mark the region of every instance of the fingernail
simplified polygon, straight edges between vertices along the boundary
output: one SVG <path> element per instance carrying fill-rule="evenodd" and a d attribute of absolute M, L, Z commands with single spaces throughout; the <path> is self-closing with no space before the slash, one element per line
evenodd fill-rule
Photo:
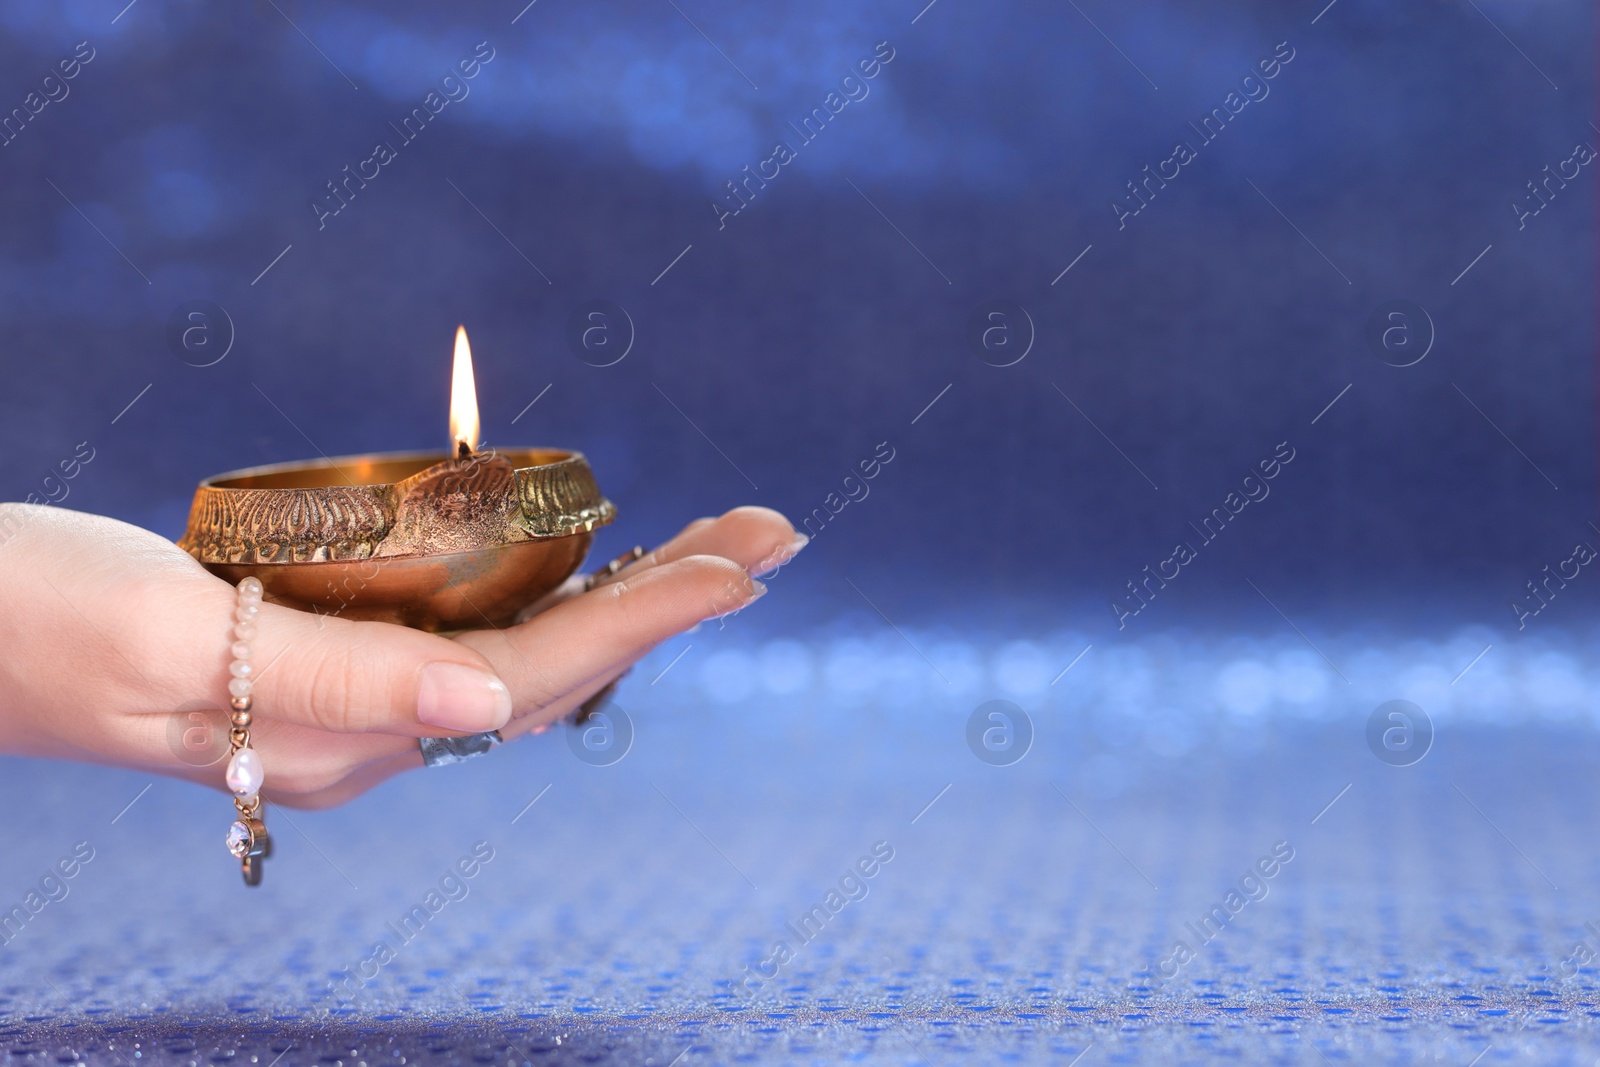
<path fill-rule="evenodd" d="M 511 697 L 505 684 L 493 675 L 468 665 L 442 662 L 427 664 L 420 673 L 417 707 L 417 717 L 422 723 L 465 732 L 479 732 L 497 729 L 509 721 L 512 711 Z"/>
<path fill-rule="evenodd" d="M 766 575 L 771 573 L 794 558 L 809 543 L 810 538 L 802 533 L 796 533 L 794 539 L 786 545 L 779 548 L 758 564 L 754 571 L 756 575 Z"/>
<path fill-rule="evenodd" d="M 746 604 L 751 603 L 763 596 L 768 592 L 768 587 L 760 581 L 753 578 L 750 580 L 751 590 L 745 602 Z"/>

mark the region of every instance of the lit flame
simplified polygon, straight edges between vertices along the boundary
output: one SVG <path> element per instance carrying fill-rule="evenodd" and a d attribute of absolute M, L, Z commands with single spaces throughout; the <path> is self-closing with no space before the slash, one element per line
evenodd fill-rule
<path fill-rule="evenodd" d="M 465 327 L 459 325 L 455 339 L 449 423 L 453 455 L 459 455 L 463 446 L 469 453 L 476 450 L 479 442 L 480 424 L 471 352 Z"/>

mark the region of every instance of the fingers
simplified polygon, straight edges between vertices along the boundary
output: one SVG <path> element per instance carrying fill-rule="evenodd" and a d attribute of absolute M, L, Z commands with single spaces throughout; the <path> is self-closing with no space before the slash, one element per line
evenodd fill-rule
<path fill-rule="evenodd" d="M 708 517 L 695 520 L 671 540 L 641 558 L 620 569 L 617 575 L 599 578 L 597 588 L 658 565 L 694 555 L 714 555 L 737 562 L 754 576 L 761 577 L 792 559 L 809 541 L 803 534 L 797 534 L 786 518 L 772 509 L 748 506 L 734 509 L 717 518 Z M 525 621 L 586 591 L 587 575 L 576 575 L 522 612 L 518 621 Z"/>
<path fill-rule="evenodd" d="M 497 729 L 509 720 L 512 709 L 511 693 L 483 657 L 464 644 L 395 625 L 345 620 L 264 604 L 256 621 L 255 653 L 252 662 L 260 665 L 252 694 L 258 716 L 337 733 L 385 733 L 409 736 L 440 736 Z"/>
<path fill-rule="evenodd" d="M 808 543 L 779 512 L 759 507 L 739 507 L 717 518 L 701 518 L 689 524 L 675 538 L 596 584 L 595 594 L 619 582 L 637 580 L 645 573 L 670 563 L 696 556 L 715 556 L 733 562 L 755 577 L 768 574 L 794 557 Z M 571 713 L 671 633 L 610 664 L 563 696 L 537 701 L 526 711 L 519 700 L 519 716 L 504 732 L 508 739 L 538 728 Z M 576 575 L 557 591 L 528 610 L 523 617 L 525 621 L 584 594 L 585 577 Z M 715 597 L 732 605 L 733 594 L 720 589 Z M 737 606 L 713 607 L 711 614 L 724 614 Z M 504 648 L 521 647 L 513 642 L 505 642 Z M 489 646 L 475 645 L 486 652 Z M 703 621 L 696 617 L 689 625 Z"/>
<path fill-rule="evenodd" d="M 715 519 L 700 519 L 686 527 L 679 535 L 634 563 L 621 569 L 616 577 L 601 582 L 614 581 L 650 567 L 695 555 L 714 555 L 739 563 L 747 572 L 758 577 L 785 563 L 801 550 L 809 540 L 802 534 L 798 534 L 784 516 L 770 508 L 746 506 L 734 509 Z"/>
<path fill-rule="evenodd" d="M 283 793 L 266 790 L 271 801 L 277 804 L 302 809 L 319 810 L 341 805 L 370 790 L 392 777 L 423 766 L 420 752 L 413 742 L 408 751 L 362 765 L 337 782 L 320 789 L 297 793 Z"/>
<path fill-rule="evenodd" d="M 62 637 L 78 632 L 96 651 L 70 680 L 58 672 L 33 672 L 100 696 L 100 702 L 131 712 L 160 712 L 202 698 L 227 707 L 234 640 L 247 644 L 256 716 L 333 732 L 440 736 L 497 729 L 512 713 L 509 692 L 479 655 L 457 642 L 394 625 L 353 621 L 262 604 L 251 635 L 235 631 L 235 591 L 168 542 L 121 524 L 79 516 L 46 514 L 32 521 L 24 536 L 41 544 L 60 543 L 47 564 L 23 569 L 42 583 L 34 598 L 55 606 Z M 57 699 L 45 686 L 29 701 L 48 707 Z"/>
<path fill-rule="evenodd" d="M 598 578 L 594 585 L 608 585 L 624 576 L 692 555 L 717 555 L 740 565 L 756 577 L 762 577 L 792 559 L 806 544 L 806 534 L 797 534 L 787 519 L 767 507 L 737 507 L 719 518 L 696 518 L 670 541 L 609 576 Z M 523 608 L 516 621 L 523 622 L 587 591 L 590 582 L 588 574 L 573 574 L 556 589 Z"/>
<path fill-rule="evenodd" d="M 437 644 L 467 644 L 465 660 L 507 673 L 523 714 L 501 730 L 508 742 L 569 715 L 667 637 L 706 618 L 735 610 L 759 597 L 764 589 L 732 561 L 710 557 L 690 557 L 635 575 L 503 635 L 481 630 L 454 643 L 416 633 L 418 652 L 437 653 Z M 269 671 L 260 676 L 258 694 L 286 713 L 257 717 L 252 740 L 268 770 L 265 794 L 270 802 L 299 809 L 337 806 L 422 763 L 415 739 L 416 734 L 326 732 L 330 714 L 362 687 L 341 681 L 336 692 L 309 696 L 317 724 L 298 723 L 292 696 L 310 684 L 268 686 Z M 224 759 L 202 767 L 173 767 L 166 751 L 174 743 L 166 714 L 125 718 L 127 733 L 117 742 L 118 760 L 140 762 L 221 790 Z M 306 642 L 304 649 L 284 648 L 274 667 L 334 663 L 320 673 L 336 679 L 345 669 L 335 661 L 349 649 L 365 650 L 364 632 L 377 627 L 379 639 L 392 637 L 380 624 L 349 624 L 349 634 L 327 621 L 324 630 L 292 635 Z M 558 672 L 541 673 L 531 657 L 561 665 Z M 469 645 L 487 641 L 492 645 L 478 656 Z M 387 654 L 409 651 L 382 641 Z"/>
<path fill-rule="evenodd" d="M 619 664 L 615 664 L 604 672 L 565 696 L 538 710 L 513 719 L 501 732 L 504 739 L 510 741 L 528 734 L 541 732 L 552 724 L 568 718 L 578 712 L 582 705 L 629 670 L 646 654 L 648 651 Z"/>
<path fill-rule="evenodd" d="M 640 656 L 656 644 L 707 619 L 741 609 L 765 593 L 765 586 L 751 578 L 742 564 L 719 556 L 692 555 L 623 575 L 588 594 L 569 600 L 525 623 L 503 631 L 475 631 L 460 635 L 455 641 L 478 652 L 509 686 L 518 717 L 532 714 L 544 721 L 561 714 L 579 690 L 599 688 L 594 684 Z"/>
<path fill-rule="evenodd" d="M 420 752 L 415 738 L 378 734 L 337 734 L 258 717 L 252 727 L 251 745 L 260 753 L 267 777 L 263 793 L 269 801 L 297 807 L 318 806 L 320 799 L 342 789 L 346 800 L 408 765 L 421 766 Z M 116 717 L 107 722 L 97 738 L 103 749 L 95 757 L 119 764 L 139 766 L 227 792 L 223 777 L 228 763 L 227 716 L 221 709 L 203 713 L 175 712 Z"/>
<path fill-rule="evenodd" d="M 479 631 L 451 640 L 396 626 L 309 614 L 265 603 L 256 622 L 254 697 L 258 719 L 338 734 L 384 734 L 407 738 L 471 733 L 504 728 L 514 715 L 535 717 L 517 733 L 571 712 L 609 680 L 663 640 L 702 621 L 744 607 L 765 590 L 749 576 L 784 564 L 807 543 L 779 513 L 764 508 L 745 507 L 689 524 L 676 538 L 608 579 L 587 596 L 575 595 L 526 623 L 503 632 Z M 224 617 L 203 629 L 218 649 L 189 649 L 194 662 L 227 663 L 230 619 Z M 219 669 L 205 688 L 221 696 L 229 678 Z M 574 579 L 563 590 L 577 593 L 582 580 Z M 325 785 L 294 792 L 324 791 Z"/>

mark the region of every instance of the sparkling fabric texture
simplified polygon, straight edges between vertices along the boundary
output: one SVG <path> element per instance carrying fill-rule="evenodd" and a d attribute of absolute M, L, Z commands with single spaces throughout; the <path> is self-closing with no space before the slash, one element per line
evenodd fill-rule
<path fill-rule="evenodd" d="M 9 1063 L 710 1063 L 1243 1062 L 1591 1063 L 1600 1052 L 1598 973 L 1582 957 L 1600 950 L 1592 768 L 1600 753 L 1577 636 L 1494 649 L 1451 684 L 1473 653 L 1473 632 L 1428 644 L 1323 639 L 1324 663 L 1296 638 L 1156 641 L 1142 653 L 1094 648 L 1056 683 L 1018 667 L 1033 653 L 1010 644 L 954 646 L 911 632 L 950 676 L 947 693 L 866 680 L 829 664 L 864 650 L 884 662 L 909 651 L 897 634 L 840 644 L 727 647 L 750 662 L 809 659 L 809 672 L 765 670 L 725 704 L 732 665 L 690 653 L 654 687 L 647 683 L 681 648 L 660 649 L 619 696 L 636 734 L 626 757 L 605 767 L 575 757 L 565 728 L 519 741 L 467 766 L 407 776 L 336 812 L 272 811 L 280 832 L 273 879 L 251 891 L 214 862 L 214 795 L 133 773 L 7 761 L 0 785 L 5 810 L 37 813 L 8 831 L 5 907 L 43 904 L 0 948 L 0 1060 Z M 1368 750 L 1367 717 L 1382 700 L 1407 695 L 1432 709 L 1434 745 L 1415 766 L 1393 767 Z M 980 762 L 964 740 L 971 710 L 995 695 L 1024 707 L 1036 732 L 1030 752 L 1011 767 Z M 1060 669 L 1079 651 L 1063 636 L 1030 647 Z M 1439 664 L 1442 678 L 1396 684 L 1402 663 Z M 48 875 L 75 849 L 93 853 L 69 878 Z"/>

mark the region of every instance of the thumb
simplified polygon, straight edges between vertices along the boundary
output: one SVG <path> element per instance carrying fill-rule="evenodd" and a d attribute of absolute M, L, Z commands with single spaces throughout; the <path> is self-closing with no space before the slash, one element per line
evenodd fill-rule
<path fill-rule="evenodd" d="M 512 712 L 511 694 L 482 655 L 457 642 L 397 625 L 378 622 L 357 622 L 263 603 L 256 621 L 257 635 L 252 644 L 253 685 L 252 698 L 256 715 L 339 733 L 385 733 L 412 736 L 449 736 L 497 729 L 508 721 Z M 216 689 L 226 695 L 229 677 L 225 667 L 218 673 Z M 227 663 L 225 649 L 217 662 Z"/>

